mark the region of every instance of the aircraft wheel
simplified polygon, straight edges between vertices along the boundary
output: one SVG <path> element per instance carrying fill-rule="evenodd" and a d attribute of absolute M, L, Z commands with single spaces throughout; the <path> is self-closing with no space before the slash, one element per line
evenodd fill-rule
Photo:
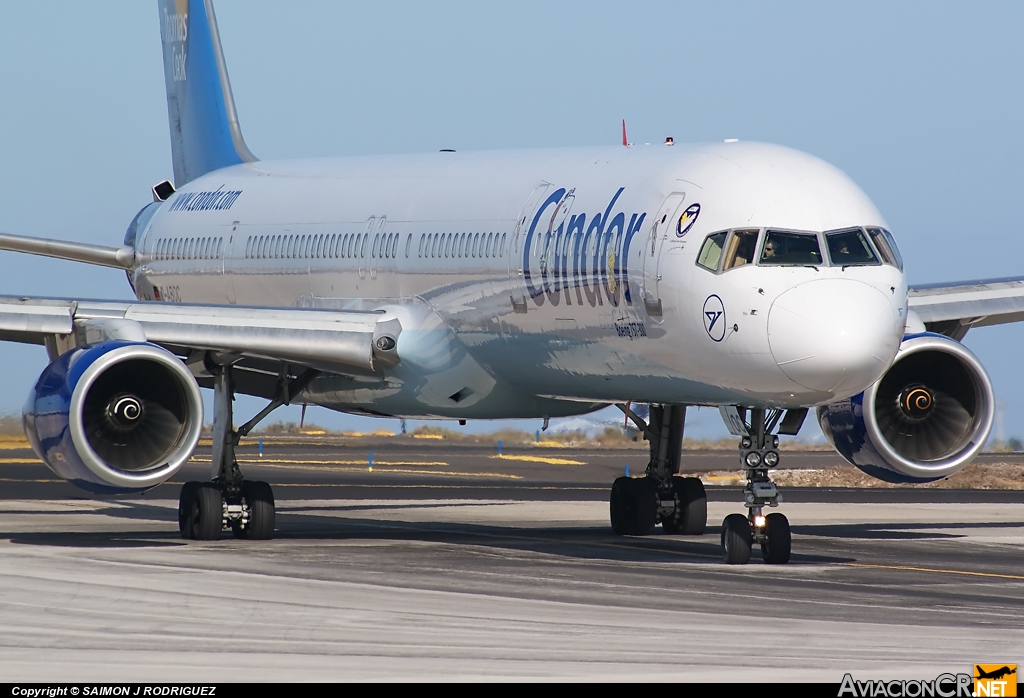
<path fill-rule="evenodd" d="M 192 534 L 190 537 L 197 540 L 216 540 L 220 538 L 223 522 L 223 501 L 222 494 L 218 486 L 213 483 L 195 483 L 196 485 L 189 509 L 189 520 L 188 525 Z"/>
<path fill-rule="evenodd" d="M 182 487 L 179 499 L 178 515 L 179 531 L 183 539 L 191 539 L 195 538 L 193 522 L 193 514 L 194 502 L 196 498 L 196 491 L 200 487 L 201 483 L 193 481 L 185 483 Z"/>
<path fill-rule="evenodd" d="M 687 477 L 683 478 L 673 478 L 673 486 L 679 506 L 673 521 L 675 531 L 670 531 L 668 526 L 665 527 L 666 533 L 676 533 L 684 535 L 698 535 L 703 534 L 707 523 L 707 497 L 703 484 L 699 478 Z"/>
<path fill-rule="evenodd" d="M 744 564 L 748 562 L 751 554 L 752 542 L 752 534 L 750 524 L 746 517 L 741 514 L 731 514 L 723 520 L 721 542 L 724 562 L 731 564 Z"/>
<path fill-rule="evenodd" d="M 762 557 L 767 564 L 784 564 L 789 561 L 791 553 L 791 534 L 790 527 L 787 517 L 780 513 L 773 513 L 765 516 L 765 539 L 761 546 Z"/>
<path fill-rule="evenodd" d="M 271 487 L 268 483 L 260 481 L 244 481 L 241 488 L 241 495 L 249 510 L 249 520 L 247 526 L 233 525 L 232 529 L 236 537 L 254 540 L 267 540 L 272 538 L 275 526 L 275 503 Z"/>
<path fill-rule="evenodd" d="M 618 535 L 647 535 L 652 534 L 657 523 L 657 498 L 654 484 L 648 477 L 638 478 L 620 477 L 614 481 L 611 494 L 610 515 L 613 531 Z"/>

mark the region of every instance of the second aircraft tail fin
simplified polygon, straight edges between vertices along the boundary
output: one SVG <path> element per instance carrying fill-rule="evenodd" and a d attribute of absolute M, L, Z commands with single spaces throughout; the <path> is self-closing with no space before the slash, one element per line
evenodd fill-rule
<path fill-rule="evenodd" d="M 256 160 L 244 142 L 240 129 L 219 37 L 212 0 L 158 0 L 175 186 L 179 187 L 208 172 L 228 166 Z"/>

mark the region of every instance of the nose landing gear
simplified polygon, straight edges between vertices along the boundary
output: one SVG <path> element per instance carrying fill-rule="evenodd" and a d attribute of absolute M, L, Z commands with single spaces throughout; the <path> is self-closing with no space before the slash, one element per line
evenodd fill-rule
<path fill-rule="evenodd" d="M 626 405 L 617 406 L 636 424 L 650 444 L 650 459 L 645 476 L 640 478 L 620 477 L 612 484 L 610 514 L 613 531 L 618 535 L 651 535 L 660 521 L 666 534 L 698 535 L 704 532 L 707 520 L 707 502 L 704 487 L 698 478 L 679 476 L 680 458 L 686 405 L 650 405 L 650 424 L 646 423 Z"/>
<path fill-rule="evenodd" d="M 744 490 L 744 503 L 748 510 L 747 516 L 732 513 L 723 520 L 721 539 L 723 560 L 731 564 L 744 564 L 749 561 L 753 544 L 759 543 L 764 561 L 771 564 L 783 564 L 789 562 L 791 550 L 791 535 L 788 519 L 780 513 L 763 514 L 763 507 L 776 507 L 783 501 L 776 485 L 769 477 L 769 470 L 779 465 L 778 436 L 771 434 L 782 416 L 782 410 L 750 409 L 750 424 L 746 426 L 747 434 L 741 437 L 739 455 L 747 480 Z"/>

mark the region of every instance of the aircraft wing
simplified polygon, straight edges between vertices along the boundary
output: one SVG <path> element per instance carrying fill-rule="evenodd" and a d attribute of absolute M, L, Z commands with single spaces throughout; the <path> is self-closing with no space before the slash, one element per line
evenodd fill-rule
<path fill-rule="evenodd" d="M 397 317 L 382 311 L 340 311 L 294 308 L 268 308 L 148 302 L 75 301 L 71 300 L 0 297 L 0 341 L 13 341 L 46 345 L 52 354 L 82 344 L 114 339 L 151 342 L 185 354 L 195 350 L 205 350 L 247 358 L 290 362 L 323 370 L 373 372 L 398 363 L 397 339 L 402 327 Z"/>
<path fill-rule="evenodd" d="M 912 286 L 909 290 L 908 299 L 909 308 L 917 314 L 929 330 L 948 335 L 959 341 L 970 328 L 1024 321 L 1024 277 L 1014 277 L 985 280 Z"/>

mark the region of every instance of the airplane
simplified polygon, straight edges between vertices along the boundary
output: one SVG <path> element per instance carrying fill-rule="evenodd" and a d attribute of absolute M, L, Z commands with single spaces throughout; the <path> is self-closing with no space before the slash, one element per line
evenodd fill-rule
<path fill-rule="evenodd" d="M 156 184 L 118 247 L 0 234 L 0 249 L 106 266 L 126 273 L 136 301 L 0 297 L 0 340 L 44 345 L 51 362 L 38 379 L 22 412 L 25 431 L 35 452 L 55 473 L 91 493 L 142 493 L 170 479 L 192 456 L 205 423 L 200 388 L 213 389 L 213 451 L 210 481 L 185 483 L 179 497 L 179 530 L 184 539 L 215 540 L 228 530 L 241 539 L 266 540 L 274 535 L 275 503 L 270 484 L 244 478 L 233 453 L 240 440 L 274 409 L 296 401 L 369 416 L 460 419 L 557 418 L 618 406 L 649 441 L 650 460 L 643 477 L 618 477 L 610 487 L 610 524 L 618 535 L 704 534 L 708 502 L 701 480 L 679 474 L 686 407 L 716 406 L 739 445 L 745 511 L 724 518 L 720 541 L 725 563 L 747 564 L 757 544 L 766 563 L 788 563 L 792 548 L 790 524 L 776 509 L 783 500 L 770 474 L 780 463 L 779 435 L 796 435 L 812 407 L 827 439 L 848 462 L 884 481 L 919 484 L 948 477 L 966 466 L 982 448 L 992 428 L 995 398 L 986 370 L 961 341 L 970 328 L 1024 320 L 1024 278 L 908 287 L 895 237 L 871 200 L 840 170 L 810 155 L 772 144 L 741 142 L 604 147 L 260 161 L 243 140 L 211 0 L 158 0 L 174 179 Z M 266 407 L 240 427 L 234 425 L 232 399 L 237 393 L 266 399 Z M 631 405 L 650 405 L 646 420 Z"/>
<path fill-rule="evenodd" d="M 985 671 L 976 666 L 976 671 L 977 675 L 973 678 L 980 679 L 989 679 L 998 680 L 1012 674 L 1016 674 L 1016 668 L 1011 668 L 1008 666 L 1004 666 L 998 669 L 988 672 Z"/>

